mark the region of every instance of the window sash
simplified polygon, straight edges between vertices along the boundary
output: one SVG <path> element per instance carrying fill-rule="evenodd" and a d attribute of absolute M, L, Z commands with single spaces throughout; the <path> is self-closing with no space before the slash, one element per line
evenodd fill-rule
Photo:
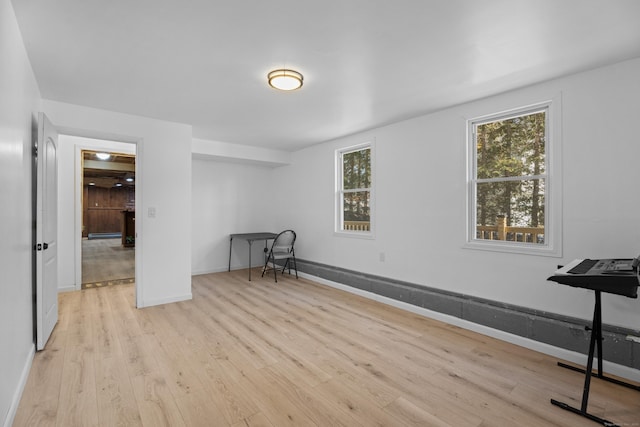
<path fill-rule="evenodd" d="M 473 135 L 472 142 L 474 148 L 472 153 L 473 169 L 472 180 L 479 182 L 485 180 L 531 176 L 540 176 L 547 177 L 549 169 L 549 152 L 550 134 L 549 130 L 550 114 L 550 103 L 545 105 L 528 108 L 519 109 L 510 113 L 499 113 L 470 121 L 471 134 Z M 545 127 L 544 132 L 544 147 L 543 156 L 544 160 L 542 173 L 531 175 L 513 175 L 490 178 L 478 178 L 478 127 L 492 123 L 509 121 L 521 117 L 530 116 L 544 112 L 544 123 Z"/>
<path fill-rule="evenodd" d="M 468 120 L 469 136 L 469 157 L 470 161 L 469 178 L 468 238 L 466 246 L 475 248 L 513 252 L 555 255 L 561 251 L 561 243 L 553 233 L 558 231 L 556 219 L 550 217 L 552 201 L 558 197 L 552 195 L 550 182 L 551 168 L 551 157 L 557 155 L 557 150 L 552 147 L 558 143 L 551 140 L 552 133 L 551 122 L 553 120 L 551 102 L 546 102 L 531 107 L 514 110 L 508 113 L 501 113 Z M 523 241 L 490 241 L 478 237 L 479 225 L 477 221 L 478 207 L 478 186 L 487 183 L 502 183 L 510 182 L 519 183 L 535 180 L 542 181 L 544 188 L 543 192 L 538 194 L 540 198 L 538 202 L 544 205 L 544 223 L 539 227 L 544 227 L 543 243 L 535 243 Z M 544 113 L 544 137 L 542 173 L 505 176 L 485 178 L 478 178 L 478 126 L 490 123 L 509 120 L 538 113 Z M 558 134 L 556 130 L 552 135 L 557 138 Z"/>
<path fill-rule="evenodd" d="M 516 181 L 529 180 L 542 179 L 546 179 L 548 175 L 544 174 L 539 175 L 523 175 L 504 177 L 490 178 L 476 179 L 472 182 L 479 183 L 495 182 Z"/>
<path fill-rule="evenodd" d="M 360 188 L 352 189 L 342 190 L 342 193 L 346 193 L 363 192 L 368 192 L 372 189 L 369 187 L 365 187 L 367 188 Z"/>
<path fill-rule="evenodd" d="M 339 181 L 337 186 L 336 221 L 336 232 L 341 234 L 359 236 L 372 237 L 373 224 L 373 147 L 372 143 L 368 143 L 340 150 L 337 150 L 336 161 L 337 159 L 337 176 Z M 345 171 L 346 173 L 345 156 L 347 155 L 365 150 L 369 150 L 369 163 L 368 167 L 369 171 L 368 181 L 369 187 L 345 188 Z M 368 221 L 359 221 L 345 220 L 345 200 L 349 194 L 366 193 L 364 198 L 367 202 L 366 208 L 368 217 Z M 362 222 L 363 224 L 354 225 L 355 222 Z M 348 228 L 344 223 L 351 223 Z"/>

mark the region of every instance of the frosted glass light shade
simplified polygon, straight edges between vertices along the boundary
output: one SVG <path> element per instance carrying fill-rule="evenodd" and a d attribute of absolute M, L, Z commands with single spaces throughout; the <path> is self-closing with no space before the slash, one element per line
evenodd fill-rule
<path fill-rule="evenodd" d="M 273 71 L 268 74 L 268 79 L 269 85 L 276 89 L 287 91 L 295 90 L 301 87 L 303 83 L 303 78 L 302 74 L 296 71 L 287 69 L 279 69 Z"/>

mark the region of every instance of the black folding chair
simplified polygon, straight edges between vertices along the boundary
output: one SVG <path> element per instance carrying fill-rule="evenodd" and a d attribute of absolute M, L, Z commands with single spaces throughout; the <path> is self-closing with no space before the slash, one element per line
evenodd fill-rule
<path fill-rule="evenodd" d="M 281 273 L 287 268 L 290 275 L 291 273 L 291 264 L 292 262 L 296 275 L 296 279 L 298 279 L 297 265 L 295 257 L 294 246 L 296 238 L 296 233 L 292 230 L 285 230 L 277 235 L 274 240 L 266 258 L 264 267 L 263 268 L 262 277 L 269 270 L 273 269 L 275 282 L 277 283 L 277 271 L 276 260 L 285 260 Z M 270 260 L 272 263 L 272 268 L 269 267 Z"/>

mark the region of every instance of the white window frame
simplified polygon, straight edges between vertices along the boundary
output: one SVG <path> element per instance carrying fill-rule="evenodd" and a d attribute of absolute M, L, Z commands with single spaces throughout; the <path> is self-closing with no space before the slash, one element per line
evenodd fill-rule
<path fill-rule="evenodd" d="M 463 247 L 472 249 L 556 257 L 562 257 L 562 177 L 560 168 L 561 162 L 561 97 L 558 95 L 549 100 L 482 116 L 466 119 L 467 135 L 467 208 L 466 242 Z M 476 156 L 477 152 L 475 133 L 475 125 L 506 119 L 542 111 L 546 111 L 545 162 L 545 173 L 533 178 L 543 178 L 545 182 L 545 244 L 480 239 L 476 238 L 476 194 L 477 172 Z"/>
<path fill-rule="evenodd" d="M 335 151 L 335 209 L 334 234 L 339 236 L 371 239 L 375 239 L 375 141 L 373 140 L 367 142 L 351 146 L 340 148 Z M 352 231 L 343 229 L 343 216 L 344 212 L 343 207 L 343 155 L 349 153 L 369 148 L 370 150 L 371 172 L 370 189 L 354 189 L 350 191 L 369 191 L 370 195 L 370 199 L 369 212 L 370 216 L 369 231 Z"/>

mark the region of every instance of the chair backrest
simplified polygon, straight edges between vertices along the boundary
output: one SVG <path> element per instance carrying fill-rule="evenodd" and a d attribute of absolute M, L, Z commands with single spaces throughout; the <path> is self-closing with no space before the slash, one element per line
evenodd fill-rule
<path fill-rule="evenodd" d="M 277 235 L 273 242 L 272 249 L 273 252 L 292 252 L 293 248 L 296 238 L 296 233 L 292 230 L 285 230 Z"/>

